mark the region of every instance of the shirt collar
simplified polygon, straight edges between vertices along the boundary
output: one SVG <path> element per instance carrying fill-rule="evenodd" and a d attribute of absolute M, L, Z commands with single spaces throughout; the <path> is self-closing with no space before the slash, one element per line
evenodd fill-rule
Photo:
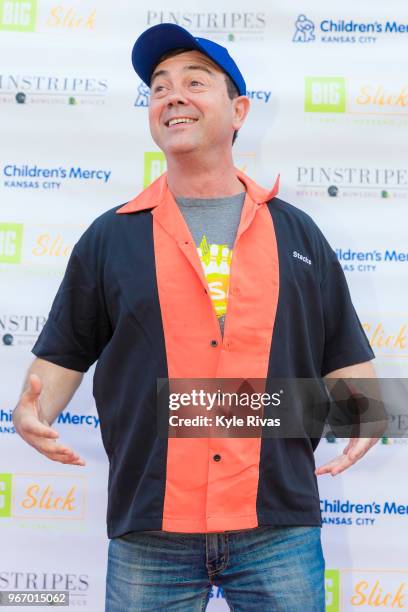
<path fill-rule="evenodd" d="M 153 182 L 150 186 L 143 190 L 140 194 L 118 209 L 116 212 L 120 214 L 125 213 L 131 213 L 154 208 L 158 206 L 165 200 L 169 193 L 167 181 L 167 171 Z M 236 175 L 245 185 L 246 191 L 255 204 L 263 204 L 274 198 L 278 194 L 279 188 L 279 181 L 280 175 L 277 176 L 273 188 L 269 191 L 261 187 L 241 171 L 236 168 Z"/>

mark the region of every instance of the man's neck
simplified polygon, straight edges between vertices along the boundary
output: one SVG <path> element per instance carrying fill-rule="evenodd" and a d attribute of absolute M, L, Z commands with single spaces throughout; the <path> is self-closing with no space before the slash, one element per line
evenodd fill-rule
<path fill-rule="evenodd" d="M 184 159 L 167 159 L 167 180 L 169 188 L 174 197 L 203 198 L 218 198 L 232 196 L 244 191 L 243 183 L 238 179 L 232 159 L 218 160 L 217 162 L 200 159 L 194 161 L 186 156 Z"/>

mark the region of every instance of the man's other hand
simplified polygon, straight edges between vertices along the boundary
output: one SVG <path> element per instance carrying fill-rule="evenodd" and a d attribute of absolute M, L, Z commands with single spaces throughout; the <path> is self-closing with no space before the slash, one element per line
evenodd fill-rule
<path fill-rule="evenodd" d="M 319 467 L 315 471 L 316 475 L 330 474 L 334 476 L 342 472 L 350 467 L 354 464 L 366 454 L 368 450 L 376 444 L 380 438 L 376 437 L 362 438 L 350 438 L 349 442 L 342 454 L 329 461 L 329 462 Z M 333 371 L 326 376 L 326 379 L 343 379 L 358 378 L 363 379 L 376 378 L 375 370 L 371 361 L 349 366 Z"/>
<path fill-rule="evenodd" d="M 368 450 L 378 442 L 379 438 L 351 438 L 348 444 L 345 448 L 342 454 L 336 457 L 327 463 L 315 470 L 316 475 L 330 474 L 334 476 L 349 468 L 366 454 Z"/>
<path fill-rule="evenodd" d="M 28 380 L 28 385 L 26 389 L 22 394 L 19 402 L 13 414 L 13 420 L 16 430 L 22 438 L 39 452 L 51 460 L 67 464 L 84 466 L 85 462 L 73 450 L 57 441 L 59 434 L 56 430 L 52 428 L 43 414 L 41 409 L 40 396 L 42 389 L 42 383 L 40 377 L 35 374 L 30 374 Z"/>

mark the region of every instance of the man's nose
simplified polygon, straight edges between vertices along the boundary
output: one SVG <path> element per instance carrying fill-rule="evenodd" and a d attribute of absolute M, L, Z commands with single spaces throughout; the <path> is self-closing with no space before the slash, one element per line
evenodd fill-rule
<path fill-rule="evenodd" d="M 167 102 L 168 106 L 173 106 L 179 104 L 187 104 L 187 101 L 185 97 L 180 90 L 172 90 L 174 91 L 170 92 L 167 98 Z"/>

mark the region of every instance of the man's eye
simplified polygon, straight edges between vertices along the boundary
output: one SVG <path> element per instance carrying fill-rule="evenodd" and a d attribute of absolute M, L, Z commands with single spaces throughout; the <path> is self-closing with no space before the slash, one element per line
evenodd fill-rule
<path fill-rule="evenodd" d="M 166 86 L 164 85 L 156 85 L 153 89 L 153 95 L 165 93 L 166 89 Z"/>
<path fill-rule="evenodd" d="M 202 83 L 196 80 L 192 80 L 194 81 L 191 81 L 191 85 L 194 86 L 198 86 L 202 85 Z"/>

